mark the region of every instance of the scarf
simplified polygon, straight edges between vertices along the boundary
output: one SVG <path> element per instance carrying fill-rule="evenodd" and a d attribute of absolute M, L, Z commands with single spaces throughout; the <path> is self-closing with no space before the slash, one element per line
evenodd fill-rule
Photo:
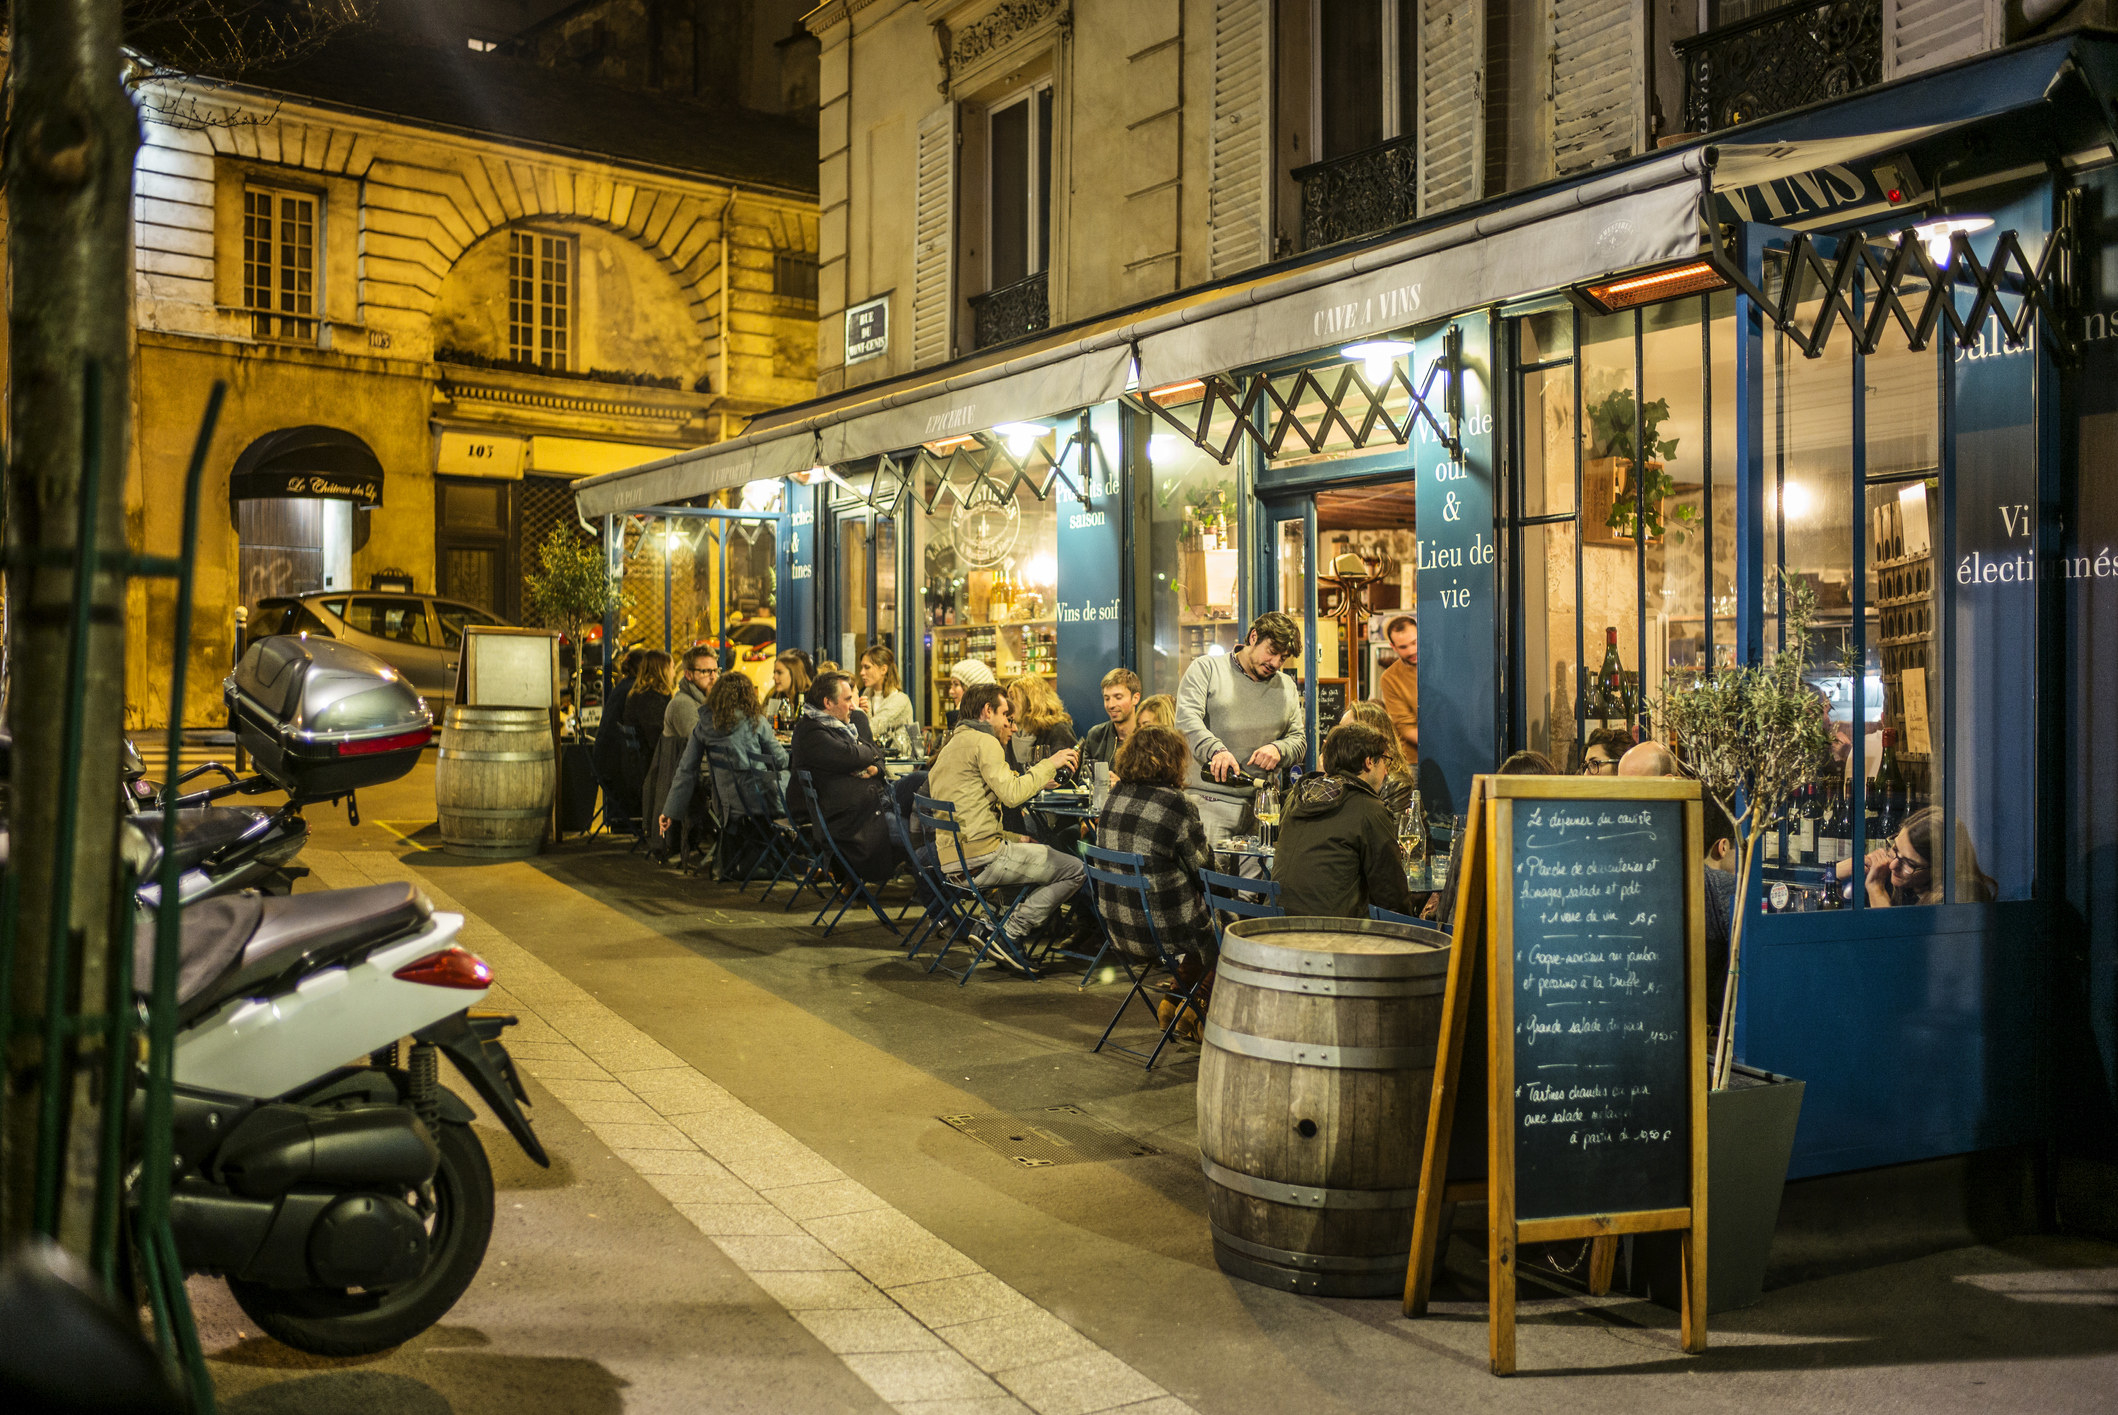
<path fill-rule="evenodd" d="M 858 733 L 849 721 L 842 720 L 827 712 L 812 706 L 805 705 L 802 710 L 803 717 L 817 722 L 832 730 L 840 732 L 858 742 Z"/>

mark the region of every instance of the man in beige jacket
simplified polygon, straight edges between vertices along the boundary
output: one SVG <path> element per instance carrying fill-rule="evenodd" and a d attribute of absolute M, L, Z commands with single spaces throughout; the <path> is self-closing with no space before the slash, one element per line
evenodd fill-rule
<path fill-rule="evenodd" d="M 999 957 L 1010 966 L 1022 967 L 1023 941 L 1084 883 L 1085 869 L 1076 857 L 1036 842 L 1008 838 L 1001 825 L 1001 809 L 1019 806 L 1049 785 L 1058 771 L 1078 765 L 1076 748 L 1058 750 L 1024 774 L 1016 774 L 1003 745 L 1012 738 L 1014 727 L 1010 702 L 1001 687 L 988 683 L 969 687 L 962 696 L 959 721 L 930 766 L 926 795 L 954 805 L 963 859 L 945 838 L 938 847 L 941 867 L 950 874 L 968 873 L 981 888 L 995 890 L 1001 903 L 1021 884 L 1038 884 L 1013 912 Z"/>

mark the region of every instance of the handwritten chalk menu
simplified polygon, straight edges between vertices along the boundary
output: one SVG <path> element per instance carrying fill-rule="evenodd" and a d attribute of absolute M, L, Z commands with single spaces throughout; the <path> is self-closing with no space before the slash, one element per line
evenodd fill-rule
<path fill-rule="evenodd" d="M 1517 1213 L 1522 1218 L 1681 1207 L 1688 1202 L 1690 1156 L 1683 805 L 1677 801 L 1542 800 L 1517 802 L 1513 813 L 1512 946 Z"/>
<path fill-rule="evenodd" d="M 1482 1202 L 1486 1215 L 1490 1369 L 1499 1376 L 1516 1370 L 1516 1260 L 1522 1244 L 1589 1239 L 1583 1276 L 1591 1297 L 1609 1292 L 1622 1236 L 1667 1231 L 1680 1234 L 1682 1348 L 1692 1354 L 1706 1349 L 1707 1120 L 1702 793 L 1697 783 L 1681 779 L 1522 777 L 1476 776 L 1459 875 L 1451 952 L 1404 1298 L 1406 1316 L 1426 1315 L 1443 1244 L 1440 1214 L 1451 1203 Z M 1465 1151 L 1482 1140 L 1483 1165 Z"/>

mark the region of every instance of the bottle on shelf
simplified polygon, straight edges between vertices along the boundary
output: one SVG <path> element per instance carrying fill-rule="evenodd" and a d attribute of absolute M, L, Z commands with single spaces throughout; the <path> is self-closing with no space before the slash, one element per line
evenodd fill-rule
<path fill-rule="evenodd" d="M 1885 728 L 1882 733 L 1881 754 L 1876 772 L 1869 784 L 1869 814 L 1871 825 L 1867 847 L 1874 850 L 1895 836 L 1908 815 L 1906 781 L 1898 759 L 1894 729 Z"/>
<path fill-rule="evenodd" d="M 1605 654 L 1598 670 L 1594 699 L 1595 713 L 1602 725 L 1608 727 L 1614 718 L 1622 724 L 1629 720 L 1625 675 L 1617 649 L 1617 628 L 1607 625 Z"/>

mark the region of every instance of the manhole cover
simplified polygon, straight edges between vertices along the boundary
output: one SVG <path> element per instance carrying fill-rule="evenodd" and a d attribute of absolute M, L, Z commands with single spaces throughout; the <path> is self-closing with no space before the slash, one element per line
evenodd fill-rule
<path fill-rule="evenodd" d="M 940 1120 L 1027 1169 L 1065 1164 L 1128 1159 L 1159 1154 L 1157 1148 L 1119 1132 L 1073 1105 L 1061 1105 L 1023 1114 L 972 1114 L 940 1116 Z"/>

